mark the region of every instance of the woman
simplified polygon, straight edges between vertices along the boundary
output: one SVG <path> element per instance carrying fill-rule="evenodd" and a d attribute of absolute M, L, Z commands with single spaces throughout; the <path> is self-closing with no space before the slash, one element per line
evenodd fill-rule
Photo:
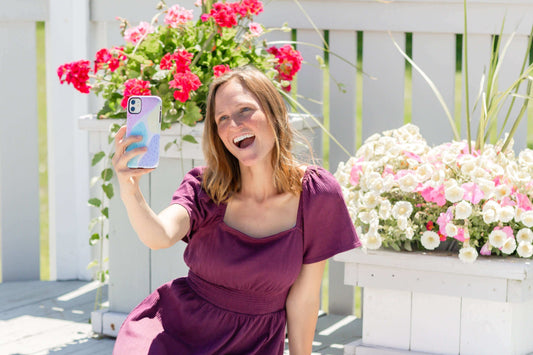
<path fill-rule="evenodd" d="M 207 167 L 191 169 L 176 191 L 169 206 L 157 215 L 148 206 L 139 189 L 138 179 L 151 170 L 127 169 L 127 160 L 147 149 L 141 148 L 124 153 L 127 146 L 139 140 L 133 137 L 125 138 L 125 127 L 116 135 L 116 151 L 113 161 L 120 185 L 120 192 L 131 222 L 141 241 L 153 249 L 166 248 L 183 239 L 188 244 L 183 257 L 190 269 L 188 277 L 175 280 L 160 287 L 131 312 L 121 329 L 115 345 L 114 354 L 283 354 L 286 323 L 291 354 L 310 354 L 319 307 L 320 286 L 326 258 L 360 245 L 337 183 L 330 173 L 319 167 L 302 167 L 293 158 L 290 151 L 292 135 L 284 102 L 272 83 L 264 74 L 253 68 L 240 68 L 216 79 L 211 86 L 208 98 L 203 143 Z"/>

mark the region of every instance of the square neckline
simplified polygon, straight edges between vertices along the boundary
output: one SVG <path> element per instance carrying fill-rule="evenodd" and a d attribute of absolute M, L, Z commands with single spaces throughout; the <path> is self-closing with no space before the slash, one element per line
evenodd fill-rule
<path fill-rule="evenodd" d="M 224 219 L 228 204 L 226 203 L 219 203 L 219 212 L 220 226 L 227 231 L 237 235 L 242 238 L 248 240 L 258 242 L 265 241 L 274 240 L 286 234 L 289 234 L 295 231 L 301 231 L 303 222 L 302 218 L 304 187 L 308 177 L 311 167 L 310 165 L 306 167 L 302 180 L 302 190 L 299 197 L 297 214 L 296 218 L 296 222 L 294 226 L 276 233 L 272 234 L 262 237 L 253 237 L 227 224 Z"/>

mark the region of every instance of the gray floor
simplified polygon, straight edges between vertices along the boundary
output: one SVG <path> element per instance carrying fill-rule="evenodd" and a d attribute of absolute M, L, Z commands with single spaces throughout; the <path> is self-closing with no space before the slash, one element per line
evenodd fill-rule
<path fill-rule="evenodd" d="M 98 284 L 80 281 L 49 282 L 45 281 L 31 281 L 27 282 L 12 282 L 0 283 L 0 355 L 39 354 L 74 354 L 78 355 L 111 354 L 115 339 L 95 335 L 89 323 L 90 313 L 94 308 Z M 325 354 L 332 355 L 343 354 L 343 345 L 356 340 L 361 332 L 361 320 L 351 316 L 324 315 L 319 317 L 315 339 L 313 345 L 313 354 Z M 107 299 L 107 287 L 101 289 L 103 301 Z"/>

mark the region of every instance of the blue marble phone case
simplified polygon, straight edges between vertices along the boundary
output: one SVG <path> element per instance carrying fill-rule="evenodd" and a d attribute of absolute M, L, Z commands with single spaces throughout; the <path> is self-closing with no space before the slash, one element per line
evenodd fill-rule
<path fill-rule="evenodd" d="M 139 135 L 143 137 L 142 141 L 134 143 L 128 146 L 127 151 L 140 147 L 148 147 L 148 151 L 142 155 L 136 156 L 128 161 L 127 166 L 131 168 L 153 168 L 157 167 L 159 162 L 160 142 L 161 120 L 161 108 L 162 104 L 161 99 L 157 96 L 133 96 L 128 99 L 127 112 L 127 123 L 126 136 Z"/>

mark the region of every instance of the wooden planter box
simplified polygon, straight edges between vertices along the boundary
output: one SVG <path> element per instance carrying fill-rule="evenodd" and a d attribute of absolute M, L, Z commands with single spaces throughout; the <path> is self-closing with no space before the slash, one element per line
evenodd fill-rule
<path fill-rule="evenodd" d="M 345 284 L 363 287 L 363 324 L 362 339 L 345 347 L 345 354 L 405 354 L 409 353 L 462 354 L 526 354 L 533 351 L 533 332 L 531 325 L 533 317 L 533 266 L 530 259 L 508 258 L 479 258 L 472 264 L 465 264 L 455 255 L 399 252 L 379 250 L 370 250 L 366 253 L 359 249 L 336 255 L 335 260 L 345 263 Z"/>
<path fill-rule="evenodd" d="M 118 183 L 114 180 L 115 196 L 109 203 L 109 239 L 108 244 L 109 294 L 109 310 L 93 312 L 91 319 L 94 332 L 111 336 L 116 336 L 121 325 L 129 312 L 150 293 L 165 282 L 187 275 L 188 269 L 183 260 L 183 254 L 186 244 L 178 241 L 172 248 L 160 250 L 151 250 L 141 243 L 130 225 L 126 211 L 119 196 Z M 201 144 L 183 142 L 181 151 L 174 145 L 165 152 L 165 145 L 182 135 L 191 134 L 198 142 L 202 142 L 203 122 L 194 127 L 180 127 L 176 126 L 161 133 L 161 156 L 158 168 L 141 180 L 141 189 L 148 203 L 157 213 L 170 203 L 172 195 L 179 185 L 184 175 L 195 166 L 204 164 Z M 108 152 L 114 147 L 108 141 L 108 133 L 110 125 L 118 120 L 97 120 L 91 117 L 79 118 L 79 129 L 87 130 L 89 135 L 89 151 L 91 155 L 102 150 Z M 291 115 L 291 126 L 301 133 L 312 143 L 315 154 L 321 154 L 319 134 L 316 123 L 307 115 Z M 102 165 L 93 168 L 92 176 L 96 175 L 101 171 Z"/>

